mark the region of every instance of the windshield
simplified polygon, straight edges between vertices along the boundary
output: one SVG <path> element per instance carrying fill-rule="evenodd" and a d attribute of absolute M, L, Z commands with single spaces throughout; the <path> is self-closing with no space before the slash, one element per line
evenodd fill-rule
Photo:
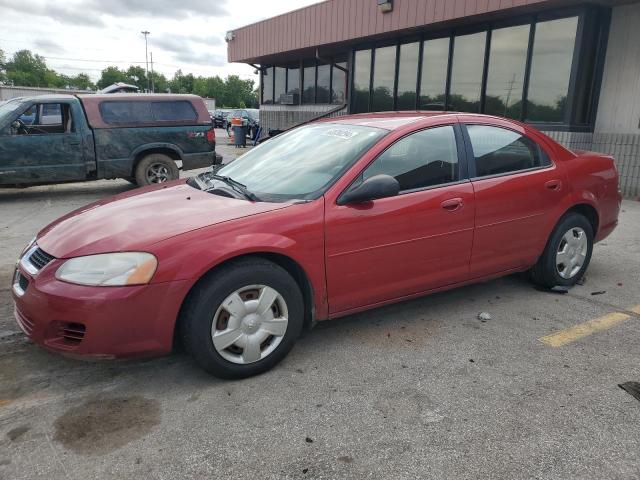
<path fill-rule="evenodd" d="M 325 123 L 304 126 L 282 134 L 256 147 L 217 172 L 245 185 L 247 189 L 265 201 L 285 201 L 295 199 L 307 200 L 317 198 L 358 159 L 388 132 L 384 130 L 372 127 Z"/>
<path fill-rule="evenodd" d="M 247 110 L 248 114 L 252 119 L 257 120 L 259 119 L 259 110 L 255 109 L 251 109 Z"/>
<path fill-rule="evenodd" d="M 12 114 L 14 112 L 20 107 L 23 102 L 17 99 L 15 100 L 10 100 L 5 103 L 0 104 L 0 124 L 3 124 Z"/>

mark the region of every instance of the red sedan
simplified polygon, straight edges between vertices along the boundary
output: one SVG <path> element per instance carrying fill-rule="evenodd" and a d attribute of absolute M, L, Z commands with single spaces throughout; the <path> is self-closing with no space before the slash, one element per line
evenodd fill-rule
<path fill-rule="evenodd" d="M 588 152 L 571 152 L 529 126 L 512 121 L 480 115 L 406 112 L 351 116 L 313 123 L 293 130 L 260 145 L 216 173 L 208 172 L 187 180 L 134 190 L 84 207 L 48 225 L 23 252 L 14 277 L 15 316 L 20 326 L 33 341 L 55 351 L 94 357 L 116 357 L 169 353 L 178 338 L 203 368 L 219 377 L 245 377 L 270 369 L 289 352 L 303 328 L 312 323 L 528 269 L 534 282 L 549 287 L 572 286 L 588 268 L 594 242 L 604 239 L 616 228 L 621 201 L 613 158 Z"/>

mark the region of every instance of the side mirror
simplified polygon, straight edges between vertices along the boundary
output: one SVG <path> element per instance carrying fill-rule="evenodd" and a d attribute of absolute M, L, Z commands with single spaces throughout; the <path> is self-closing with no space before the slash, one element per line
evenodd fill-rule
<path fill-rule="evenodd" d="M 340 196 L 337 201 L 338 205 L 361 203 L 378 199 L 397 196 L 400 190 L 400 186 L 398 182 L 394 177 L 387 175 L 376 175 L 366 180 L 362 183 L 349 189 Z"/>

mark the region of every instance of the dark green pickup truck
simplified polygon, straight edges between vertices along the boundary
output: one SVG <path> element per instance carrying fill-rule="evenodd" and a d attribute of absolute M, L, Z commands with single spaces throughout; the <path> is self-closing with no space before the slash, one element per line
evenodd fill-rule
<path fill-rule="evenodd" d="M 124 178 L 140 185 L 159 183 L 178 178 L 180 169 L 186 170 L 211 166 L 221 162 L 221 157 L 215 153 L 215 132 L 210 116 L 202 99 L 193 95 L 127 94 L 96 95 L 89 94 L 45 96 L 14 99 L 0 105 L 0 186 L 20 186 L 104 179 Z"/>

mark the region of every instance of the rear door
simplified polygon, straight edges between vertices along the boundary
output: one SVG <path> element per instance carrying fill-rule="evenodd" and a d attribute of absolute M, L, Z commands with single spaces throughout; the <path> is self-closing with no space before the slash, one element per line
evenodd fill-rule
<path fill-rule="evenodd" d="M 82 135 L 78 128 L 79 123 L 75 116 L 71 102 L 43 102 L 30 105 L 17 115 L 21 118 L 33 118 L 33 122 L 18 131 L 9 131 L 0 138 L 0 184 L 27 184 L 72 181 L 86 179 L 86 169 Z"/>
<path fill-rule="evenodd" d="M 327 281 L 330 313 L 335 314 L 425 291 L 464 280 L 468 275 L 473 233 L 474 203 L 473 189 L 459 160 L 459 147 L 464 156 L 464 145 L 455 124 L 451 124 L 415 132 L 400 139 L 374 160 L 360 175 L 358 182 L 382 173 L 393 176 L 400 182 L 400 195 L 361 204 L 345 205 L 327 204 L 325 217 Z"/>
<path fill-rule="evenodd" d="M 549 216 L 568 191 L 568 187 L 564 172 L 554 165 L 544 150 L 532 139 L 517 131 L 501 126 L 477 124 L 467 124 L 465 133 L 470 161 L 469 168 L 475 193 L 476 211 L 475 230 L 471 263 L 471 276 L 479 277 L 531 265 L 535 262 L 545 245 L 548 233 Z"/>

